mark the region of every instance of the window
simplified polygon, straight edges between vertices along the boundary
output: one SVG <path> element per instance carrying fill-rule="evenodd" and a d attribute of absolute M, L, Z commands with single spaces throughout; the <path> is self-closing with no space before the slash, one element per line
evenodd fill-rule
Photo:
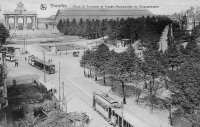
<path fill-rule="evenodd" d="M 123 118 L 119 117 L 119 127 L 122 127 L 122 119 Z"/>
<path fill-rule="evenodd" d="M 128 127 L 128 123 L 124 120 L 123 121 L 123 127 Z"/>

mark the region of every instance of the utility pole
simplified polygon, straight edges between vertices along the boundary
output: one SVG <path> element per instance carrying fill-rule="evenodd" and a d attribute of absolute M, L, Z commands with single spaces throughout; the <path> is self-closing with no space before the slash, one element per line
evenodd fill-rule
<path fill-rule="evenodd" d="M 64 82 L 62 82 L 63 92 L 63 100 L 64 98 Z"/>
<path fill-rule="evenodd" d="M 60 91 L 60 61 L 59 64 L 59 102 L 61 100 Z"/>
<path fill-rule="evenodd" d="M 25 47 L 25 37 L 24 40 L 24 54 L 26 52 Z"/>
<path fill-rule="evenodd" d="M 44 83 L 46 83 L 46 79 L 45 68 L 45 50 L 43 50 L 44 61 L 44 65 L 43 69 L 44 73 Z"/>
<path fill-rule="evenodd" d="M 26 40 L 28 37 L 28 32 L 26 28 Z M 26 43 L 26 51 L 28 54 L 27 47 L 27 40 Z"/>
<path fill-rule="evenodd" d="M 85 58 L 83 59 L 84 61 L 84 77 L 86 75 L 85 68 Z M 85 56 L 85 49 L 84 51 L 84 58 Z"/>
<path fill-rule="evenodd" d="M 55 38 L 55 52 L 57 55 L 57 49 L 56 46 L 57 48 L 56 43 L 56 36 Z"/>
<path fill-rule="evenodd" d="M 61 43 L 60 45 L 60 49 L 59 47 L 60 53 L 61 56 Z"/>
<path fill-rule="evenodd" d="M 65 99 L 64 94 L 64 82 L 62 82 L 63 92 L 62 102 L 66 101 L 63 99 Z M 64 103 L 62 103 L 62 109 L 64 107 Z"/>
<path fill-rule="evenodd" d="M 7 97 L 7 90 L 6 77 L 6 51 L 3 51 L 2 54 L 3 70 L 3 76 L 4 90 L 4 97 Z"/>
<path fill-rule="evenodd" d="M 25 41 L 25 53 L 27 53 L 27 41 Z"/>
<path fill-rule="evenodd" d="M 21 54 L 23 54 L 23 43 L 21 49 Z"/>

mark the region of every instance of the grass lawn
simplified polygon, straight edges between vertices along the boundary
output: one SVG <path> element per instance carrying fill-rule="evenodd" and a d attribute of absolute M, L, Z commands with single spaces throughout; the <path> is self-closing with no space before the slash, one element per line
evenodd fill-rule
<path fill-rule="evenodd" d="M 64 51 L 68 50 L 66 51 L 73 50 L 82 50 L 86 49 L 82 46 L 81 46 L 74 44 L 60 44 L 58 45 L 57 43 L 56 48 L 56 49 L 60 51 Z M 48 51 L 51 51 L 51 47 L 55 47 L 54 46 L 46 45 L 42 45 L 40 46 Z"/>

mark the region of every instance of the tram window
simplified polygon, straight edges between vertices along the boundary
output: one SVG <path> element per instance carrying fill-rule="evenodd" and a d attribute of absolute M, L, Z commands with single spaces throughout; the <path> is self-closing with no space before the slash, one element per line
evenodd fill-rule
<path fill-rule="evenodd" d="M 122 127 L 122 119 L 123 118 L 119 117 L 119 127 Z"/>
<path fill-rule="evenodd" d="M 128 127 L 128 125 L 126 121 L 124 119 L 123 121 L 123 127 Z"/>
<path fill-rule="evenodd" d="M 114 110 L 113 112 L 112 110 L 112 115 L 115 116 Z"/>
<path fill-rule="evenodd" d="M 117 114 L 115 114 L 116 118 L 117 118 L 116 122 L 117 126 L 119 122 L 119 118 Z"/>

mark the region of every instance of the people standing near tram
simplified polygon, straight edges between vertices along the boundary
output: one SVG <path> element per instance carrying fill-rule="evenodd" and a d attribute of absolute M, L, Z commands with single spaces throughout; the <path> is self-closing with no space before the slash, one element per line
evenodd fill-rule
<path fill-rule="evenodd" d="M 16 62 L 15 60 L 14 65 L 16 68 Z"/>
<path fill-rule="evenodd" d="M 18 68 L 18 61 L 16 61 L 16 64 Z"/>

